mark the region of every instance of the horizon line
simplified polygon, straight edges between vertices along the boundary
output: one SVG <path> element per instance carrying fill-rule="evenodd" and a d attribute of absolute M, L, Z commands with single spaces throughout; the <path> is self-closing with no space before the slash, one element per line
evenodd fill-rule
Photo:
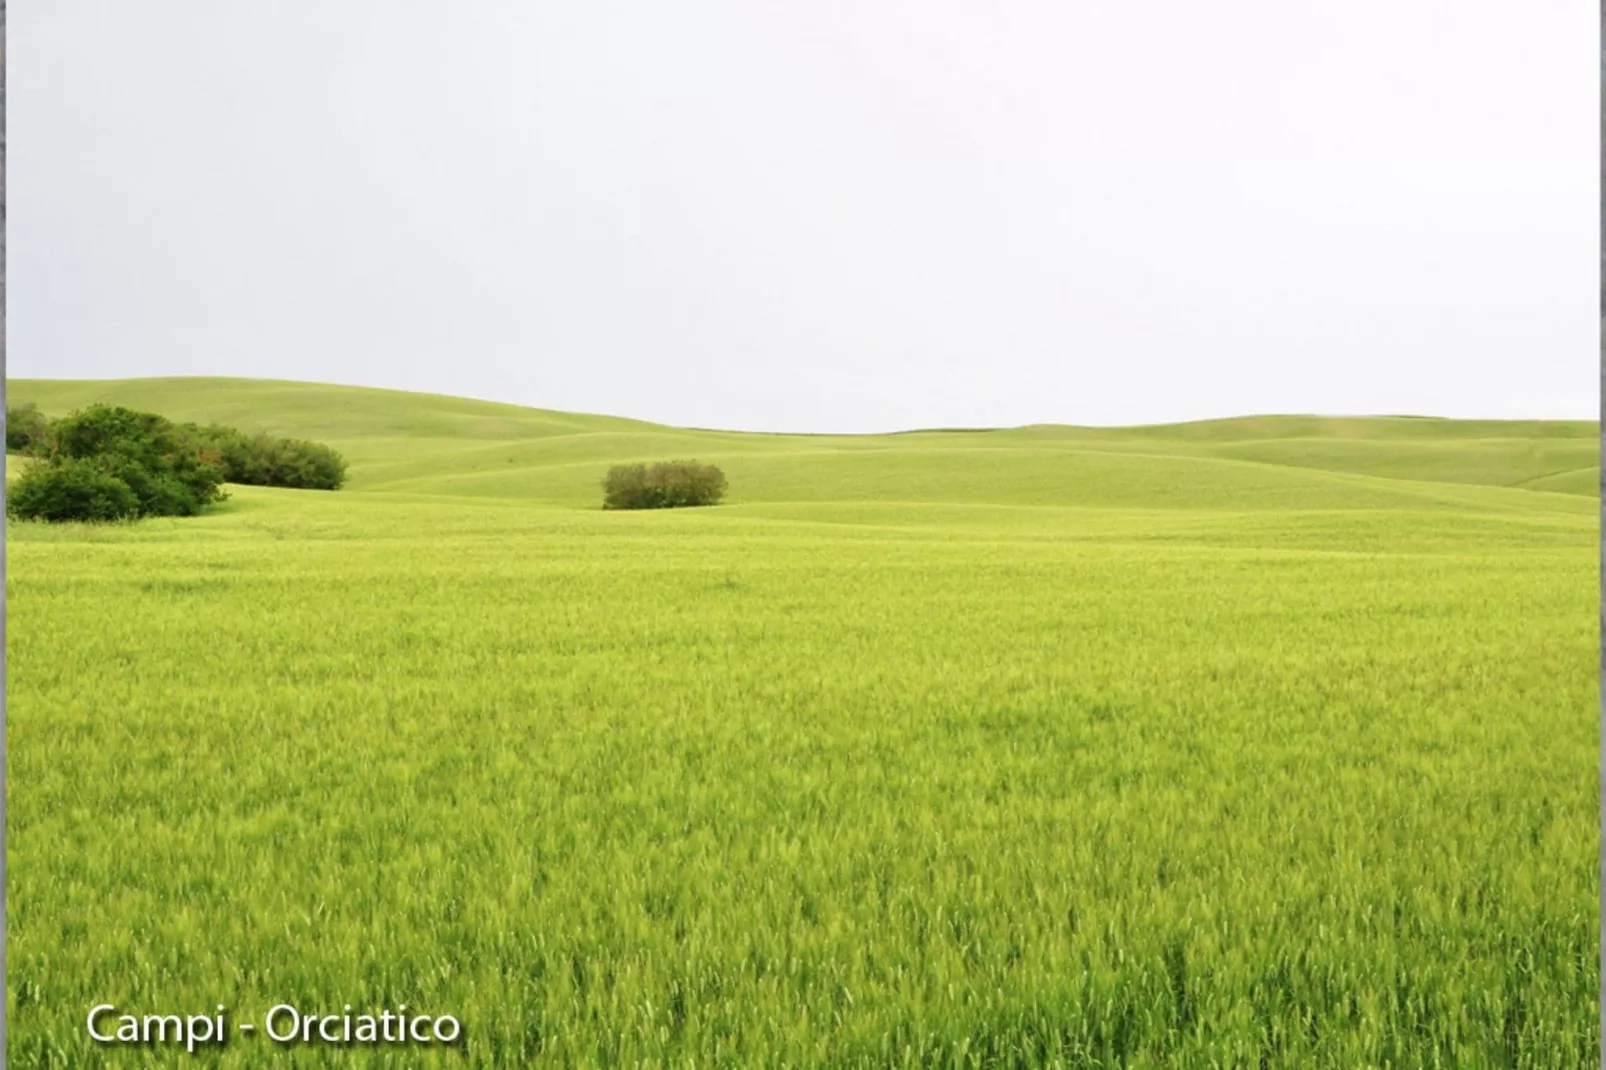
<path fill-rule="evenodd" d="M 117 378 L 66 376 L 7 376 L 4 381 L 9 403 L 9 386 L 14 380 L 47 383 L 149 383 L 163 381 L 203 381 L 274 384 L 379 392 L 489 404 L 529 411 L 622 420 L 678 430 L 719 434 L 742 434 L 817 437 L 857 437 L 889 435 L 981 433 L 1048 428 L 1111 431 L 1182 427 L 1224 422 L 1268 419 L 1363 420 L 1416 420 L 1471 423 L 1601 423 L 1600 415 L 1570 417 L 1453 416 L 1423 413 L 1248 412 L 1231 415 L 1123 424 L 1085 424 L 1039 420 L 1015 425 L 957 425 L 901 428 L 876 431 L 807 431 L 710 427 L 667 423 L 641 417 L 545 407 L 496 398 L 363 384 L 261 376 L 198 374 L 144 375 Z"/>

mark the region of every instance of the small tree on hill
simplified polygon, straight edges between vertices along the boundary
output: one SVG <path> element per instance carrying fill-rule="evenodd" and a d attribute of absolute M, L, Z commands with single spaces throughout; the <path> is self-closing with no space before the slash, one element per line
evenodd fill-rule
<path fill-rule="evenodd" d="M 35 452 L 45 447 L 50 422 L 32 401 L 21 405 L 7 408 L 5 420 L 6 450 L 13 452 Z"/>
<path fill-rule="evenodd" d="M 716 504 L 723 498 L 727 485 L 725 477 L 719 468 L 690 461 L 673 461 L 650 465 L 640 464 L 617 465 L 610 469 L 603 482 L 605 509 L 644 509 L 700 506 Z"/>

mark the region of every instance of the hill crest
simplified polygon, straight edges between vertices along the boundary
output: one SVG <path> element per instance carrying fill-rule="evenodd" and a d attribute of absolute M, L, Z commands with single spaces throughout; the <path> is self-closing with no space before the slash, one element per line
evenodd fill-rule
<path fill-rule="evenodd" d="M 434 394 L 281 380 L 169 377 L 119 380 L 9 380 L 8 405 L 31 401 L 53 416 L 102 400 L 153 411 L 180 421 L 210 422 L 329 442 L 352 461 L 352 490 L 452 494 L 578 504 L 595 498 L 595 482 L 612 462 L 692 456 L 722 464 L 732 478 L 732 501 L 914 501 L 1099 505 L 1318 508 L 1430 495 L 1494 492 L 1503 509 L 1518 501 L 1599 494 L 1599 421 L 1456 420 L 1436 417 L 1263 415 L 1181 423 L 1109 428 L 1044 424 L 992 429 L 921 429 L 879 434 L 808 434 L 706 430 Z"/>

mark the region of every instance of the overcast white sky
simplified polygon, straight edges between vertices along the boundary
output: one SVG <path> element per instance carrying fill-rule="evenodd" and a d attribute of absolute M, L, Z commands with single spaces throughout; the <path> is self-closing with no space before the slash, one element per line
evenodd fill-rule
<path fill-rule="evenodd" d="M 424 4 L 394 0 L 48 0 L 9 8 L 9 375 L 60 377 L 220 374 L 394 386 L 702 426 L 830 431 L 1045 422 L 1128 424 L 1272 411 L 1590 418 L 1598 410 L 1599 9 L 1578 0 L 1163 0 L 812 0 L 808 3 L 471 0 Z"/>

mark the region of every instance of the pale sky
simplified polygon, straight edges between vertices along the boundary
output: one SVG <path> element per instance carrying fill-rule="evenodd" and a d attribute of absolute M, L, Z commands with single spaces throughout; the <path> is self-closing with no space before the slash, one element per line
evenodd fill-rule
<path fill-rule="evenodd" d="M 1576 0 L 1157 0 L 566 1 L 39 0 L 9 7 L 9 375 L 77 378 L 194 374 L 291 378 L 424 390 L 715 428 L 833 431 L 1058 423 L 1121 424 L 1274 412 L 1593 418 L 1599 409 L 1599 8 Z"/>

